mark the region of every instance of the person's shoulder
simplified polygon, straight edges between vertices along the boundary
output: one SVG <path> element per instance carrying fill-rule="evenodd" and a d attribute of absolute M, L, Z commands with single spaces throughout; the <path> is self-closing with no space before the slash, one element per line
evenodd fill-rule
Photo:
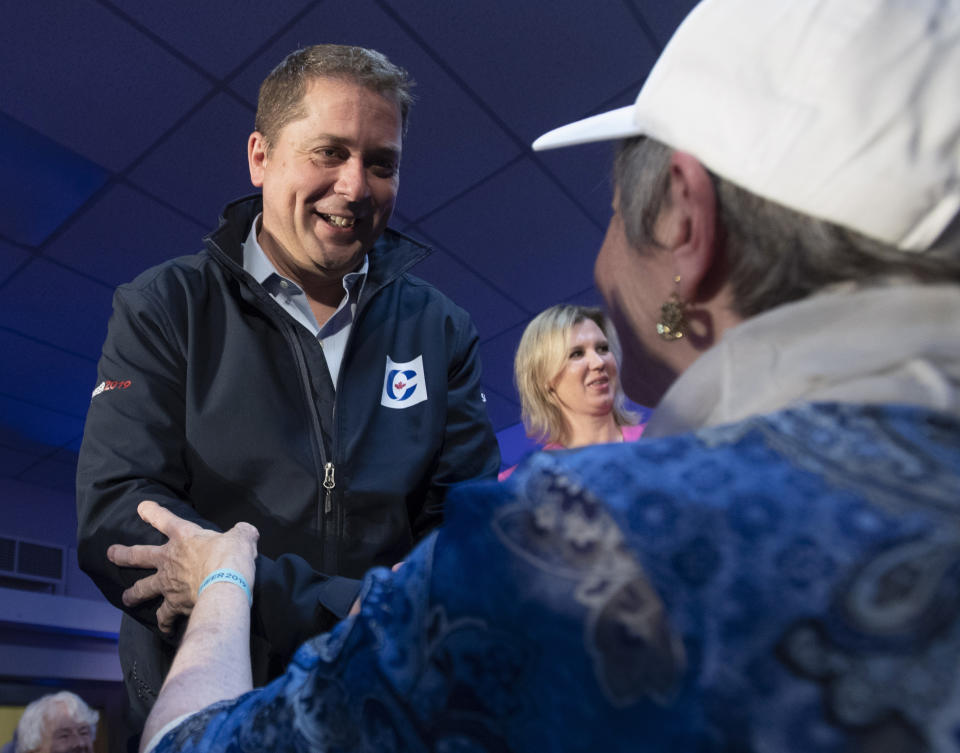
<path fill-rule="evenodd" d="M 950 503 L 960 485 L 960 419 L 943 412 L 912 406 L 812 402 L 722 425 L 665 437 L 644 436 L 636 442 L 588 447 L 581 450 L 545 454 L 537 463 L 555 463 L 557 468 L 615 505 L 629 505 L 641 495 L 674 497 L 689 505 L 728 506 L 748 497 L 773 500 L 770 504 L 805 505 L 815 499 L 829 499 L 841 488 L 847 496 L 903 510 L 902 500 L 927 501 L 935 508 Z"/>
<path fill-rule="evenodd" d="M 426 305 L 435 307 L 456 316 L 468 317 L 467 312 L 446 293 L 430 282 L 410 272 L 405 272 L 397 282 L 411 295 L 415 294 L 423 298 Z"/>
<path fill-rule="evenodd" d="M 550 478 L 563 477 L 575 486 L 602 499 L 611 507 L 628 507 L 641 498 L 685 500 L 715 504 L 721 498 L 750 487 L 760 489 L 785 461 L 780 445 L 766 441 L 769 434 L 768 417 L 762 417 L 708 431 L 694 431 L 663 437 L 640 437 L 634 441 L 624 433 L 627 442 L 595 445 L 574 449 L 534 454 L 513 473 L 510 481 L 541 494 Z M 643 430 L 639 427 L 629 427 L 631 435 Z"/>
<path fill-rule="evenodd" d="M 757 718 L 792 706 L 796 689 L 822 676 L 822 655 L 838 657 L 842 672 L 859 672 L 863 646 L 851 640 L 850 621 L 836 621 L 836 604 L 845 605 L 863 637 L 888 633 L 891 612 L 908 604 L 913 618 L 898 625 L 897 644 L 874 650 L 869 661 L 897 664 L 937 656 L 939 641 L 959 624 L 952 612 L 943 619 L 935 641 L 926 616 L 941 615 L 942 595 L 928 585 L 956 565 L 956 489 L 960 487 L 960 420 L 941 411 L 894 405 L 807 404 L 725 425 L 660 438 L 535 454 L 495 491 L 477 495 L 476 507 L 490 510 L 487 528 L 527 562 L 568 579 L 584 571 L 588 587 L 563 589 L 568 602 L 587 594 L 597 606 L 589 624 L 604 626 L 604 620 L 634 620 L 640 604 L 649 611 L 650 591 L 613 589 L 614 598 L 598 599 L 601 588 L 629 571 L 632 559 L 668 609 L 669 626 L 698 659 L 689 668 L 691 681 L 711 687 L 710 666 L 725 666 L 725 681 L 749 688 L 758 666 L 764 667 L 763 692 L 744 694 L 742 706 Z M 903 570 L 926 573 L 932 561 L 939 561 L 920 586 L 890 595 L 889 574 Z M 623 658 L 636 656 L 636 632 L 631 645 L 608 666 L 629 667 Z M 610 629 L 596 647 L 617 646 Z M 532 595 L 558 593 L 544 588 L 540 578 Z M 483 529 L 475 519 L 462 535 Z M 824 703 L 839 703 L 830 693 L 825 689 Z M 882 604 L 868 598 L 878 593 L 888 598 Z M 632 677 L 647 677 L 650 669 L 643 667 Z"/>
<path fill-rule="evenodd" d="M 215 262 L 206 250 L 202 250 L 197 253 L 175 257 L 148 268 L 128 282 L 119 287 L 129 291 L 147 290 L 153 288 L 161 288 L 168 285 L 182 284 L 192 278 L 197 278 L 216 268 Z"/>
<path fill-rule="evenodd" d="M 407 305 L 414 307 L 423 316 L 434 321 L 452 320 L 456 325 L 457 331 L 472 327 L 472 318 L 467 310 L 432 283 L 408 271 L 397 276 L 391 283 L 396 295 Z"/>
<path fill-rule="evenodd" d="M 172 258 L 143 271 L 132 280 L 119 286 L 116 291 L 120 297 L 128 300 L 157 298 L 162 299 L 180 294 L 193 294 L 201 287 L 208 285 L 213 278 L 219 278 L 223 274 L 219 265 L 205 249 L 196 253 Z"/>
<path fill-rule="evenodd" d="M 209 298 L 211 291 L 225 288 L 225 272 L 205 249 L 197 253 L 173 258 L 149 268 L 135 277 L 132 281 L 118 286 L 114 295 L 114 312 L 126 312 L 125 316 L 145 316 L 149 318 L 171 318 L 180 321 L 185 313 Z"/>
<path fill-rule="evenodd" d="M 432 254 L 432 249 L 424 243 L 393 229 L 387 229 L 377 243 L 370 259 L 374 277 L 388 280 L 402 294 L 419 295 L 427 305 L 436 305 L 465 316 L 466 312 L 447 295 L 432 283 L 411 271 Z"/>

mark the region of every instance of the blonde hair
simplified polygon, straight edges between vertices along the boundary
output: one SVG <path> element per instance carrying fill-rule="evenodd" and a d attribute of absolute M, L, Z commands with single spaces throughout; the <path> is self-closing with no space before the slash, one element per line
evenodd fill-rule
<path fill-rule="evenodd" d="M 570 428 L 560 407 L 550 395 L 550 385 L 565 365 L 570 334 L 575 326 L 586 320 L 592 321 L 600 328 L 607 340 L 619 371 L 622 358 L 622 353 L 615 329 L 600 309 L 570 304 L 559 304 L 544 310 L 527 325 L 519 343 L 514 364 L 514 378 L 521 402 L 521 416 L 527 435 L 539 441 L 562 444 L 569 439 Z M 618 377 L 616 384 L 612 413 L 617 426 L 636 424 L 637 417 L 624 407 L 624 394 Z"/>

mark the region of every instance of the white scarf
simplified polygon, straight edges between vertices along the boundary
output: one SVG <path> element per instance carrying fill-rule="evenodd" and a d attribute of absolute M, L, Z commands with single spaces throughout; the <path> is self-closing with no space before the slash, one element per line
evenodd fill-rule
<path fill-rule="evenodd" d="M 704 427 L 740 421 L 750 416 L 774 412 L 797 402 L 897 403 L 923 406 L 960 416 L 960 286 L 891 284 L 885 287 L 857 288 L 845 285 L 760 314 L 729 330 L 716 345 L 699 357 L 666 393 L 645 430 L 644 438 L 671 435 Z"/>

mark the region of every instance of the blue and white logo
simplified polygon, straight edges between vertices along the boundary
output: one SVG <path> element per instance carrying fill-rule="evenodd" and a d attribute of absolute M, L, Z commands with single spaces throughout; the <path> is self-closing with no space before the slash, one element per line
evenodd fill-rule
<path fill-rule="evenodd" d="M 402 409 L 415 405 L 428 399 L 422 361 L 422 354 L 411 361 L 399 363 L 394 361 L 387 355 L 386 360 L 385 377 L 381 401 L 381 405 L 389 408 Z"/>

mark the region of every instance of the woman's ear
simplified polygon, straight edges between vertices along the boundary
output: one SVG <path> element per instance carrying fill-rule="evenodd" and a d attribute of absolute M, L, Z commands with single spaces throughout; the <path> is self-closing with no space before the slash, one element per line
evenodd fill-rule
<path fill-rule="evenodd" d="M 714 286 L 705 284 L 710 275 L 719 256 L 716 244 L 716 194 L 713 183 L 707 171 L 697 159 L 688 153 L 675 151 L 670 158 L 670 184 L 668 200 L 658 221 L 658 240 L 669 248 L 672 257 L 675 277 L 679 277 L 678 293 L 684 301 L 696 302 L 702 291 Z"/>

